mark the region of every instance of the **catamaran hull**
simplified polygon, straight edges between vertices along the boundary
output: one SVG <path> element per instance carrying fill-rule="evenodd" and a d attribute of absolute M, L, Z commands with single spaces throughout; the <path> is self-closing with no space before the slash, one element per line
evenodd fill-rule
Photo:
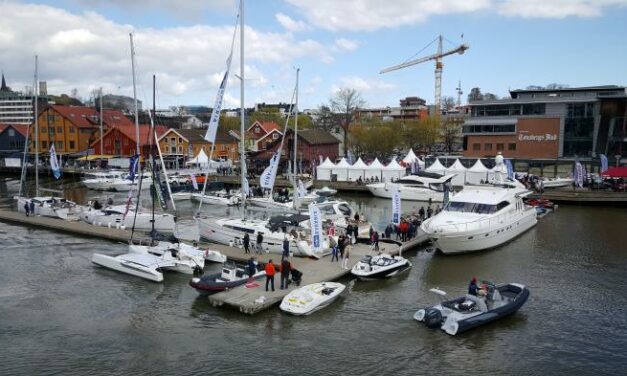
<path fill-rule="evenodd" d="M 484 250 L 497 247 L 509 241 L 522 234 L 534 226 L 537 222 L 535 209 L 528 211 L 518 220 L 502 224 L 501 226 L 493 228 L 489 230 L 478 232 L 476 231 L 457 234 L 446 234 L 438 233 L 430 235 L 431 239 L 435 241 L 436 248 L 440 250 L 443 254 L 457 254 Z"/>
<path fill-rule="evenodd" d="M 425 188 L 415 188 L 400 186 L 398 186 L 400 191 L 402 200 L 419 201 L 443 202 L 443 193 Z M 376 197 L 389 198 L 391 199 L 396 189 L 397 185 L 389 185 L 386 183 L 374 183 L 366 186 L 371 193 Z"/>
<path fill-rule="evenodd" d="M 101 254 L 93 254 L 91 262 L 102 267 L 138 277 L 155 282 L 163 282 L 163 274 L 154 268 L 144 266 L 128 262 L 115 257 Z"/>
<path fill-rule="evenodd" d="M 191 199 L 198 202 L 202 201 L 204 203 L 213 205 L 232 206 L 239 204 L 240 200 L 237 196 L 228 197 L 224 197 L 209 195 L 204 195 L 195 193 L 191 195 Z"/>
<path fill-rule="evenodd" d="M 129 212 L 126 217 L 119 215 L 102 215 L 94 213 L 90 213 L 90 211 L 85 211 L 79 214 L 79 218 L 84 221 L 95 226 L 125 229 L 129 229 L 133 228 L 134 216 L 133 212 Z M 155 221 L 154 228 L 159 232 L 166 234 L 170 234 L 174 233 L 175 225 L 174 216 L 167 214 L 155 215 Z M 142 213 L 137 215 L 135 222 L 135 229 L 141 231 L 151 231 L 152 227 L 151 221 L 152 219 L 152 215 L 148 213 Z"/>

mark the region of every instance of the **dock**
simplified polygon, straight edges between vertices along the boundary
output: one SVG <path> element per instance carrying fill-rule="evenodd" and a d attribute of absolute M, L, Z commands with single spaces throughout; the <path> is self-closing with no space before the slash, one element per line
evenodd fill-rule
<path fill-rule="evenodd" d="M 529 196 L 531 198 L 542 198 L 559 203 L 582 204 L 615 205 L 627 205 L 627 192 L 617 192 L 597 190 L 580 189 L 574 190 L 571 187 L 566 189 L 548 189 L 541 193 L 535 193 Z"/>
<path fill-rule="evenodd" d="M 244 285 L 209 296 L 209 302 L 214 306 L 227 306 L 246 314 L 253 315 L 280 303 L 287 294 L 298 287 L 291 283 L 288 289 L 280 290 L 280 274 L 277 270 L 275 277 L 275 291 L 265 291 L 265 278 L 261 279 L 251 287 Z M 376 255 L 369 244 L 357 243 L 352 246 L 348 265 L 349 269 L 341 269 L 341 262 L 331 262 L 331 256 L 327 255 L 319 259 L 293 257 L 289 259 L 293 267 L 303 273 L 301 286 L 319 282 L 337 280 L 351 273 L 350 269 L 362 258 L 366 255 Z M 425 234 L 420 232 L 417 236 L 399 246 L 394 243 L 386 243 L 380 242 L 380 251 L 394 255 L 416 247 L 426 242 L 428 238 Z M 219 251 L 226 255 L 229 259 L 241 262 L 247 261 L 250 257 L 255 256 L 254 252 L 246 255 L 242 249 L 220 245 L 211 244 L 211 248 Z M 257 261 L 261 264 L 266 264 L 271 258 L 276 265 L 280 262 L 281 255 L 264 253 L 257 256 Z"/>

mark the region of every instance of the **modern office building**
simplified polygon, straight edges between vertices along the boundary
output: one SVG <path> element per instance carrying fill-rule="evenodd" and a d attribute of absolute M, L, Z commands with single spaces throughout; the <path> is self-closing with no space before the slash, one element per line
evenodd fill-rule
<path fill-rule="evenodd" d="M 622 155 L 627 151 L 627 91 L 625 87 L 610 85 L 606 86 L 550 89 L 531 89 L 510 91 L 511 98 L 488 101 L 470 101 L 471 115 L 463 124 L 464 156 L 469 157 L 494 156 L 498 151 L 511 158 L 542 158 L 553 159 L 558 158 L 595 157 L 599 154 L 605 154 L 609 156 Z"/>
<path fill-rule="evenodd" d="M 9 124 L 29 124 L 33 122 L 34 118 L 34 111 L 33 107 L 34 101 L 34 95 L 28 92 L 24 93 L 11 90 L 11 88 L 7 86 L 4 75 L 2 74 L 0 89 L 0 123 Z M 47 101 L 44 93 L 40 100 L 40 105 L 44 105 Z M 45 82 L 40 82 L 41 87 L 46 88 Z"/>

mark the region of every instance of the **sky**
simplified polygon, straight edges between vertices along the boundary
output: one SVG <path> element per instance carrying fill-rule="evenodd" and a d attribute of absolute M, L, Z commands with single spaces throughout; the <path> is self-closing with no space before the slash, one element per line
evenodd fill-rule
<path fill-rule="evenodd" d="M 455 96 L 459 80 L 463 91 L 462 102 L 473 87 L 501 96 L 508 96 L 508 90 L 555 83 L 577 86 L 608 85 L 627 85 L 627 0 L 247 0 L 245 6 L 245 104 L 290 102 L 295 83 L 296 67 L 300 68 L 299 109 L 312 109 L 326 103 L 339 88 L 352 88 L 360 92 L 368 107 L 398 106 L 401 98 L 416 96 L 434 102 L 434 61 L 380 75 L 381 69 L 436 52 L 435 40 L 440 33 L 445 39 L 444 50 L 466 43 L 471 47 L 464 55 L 455 54 L 444 58 L 442 96 Z M 13 90 L 21 90 L 34 82 L 34 55 L 39 56 L 39 79 L 47 81 L 49 94 L 69 93 L 75 88 L 81 98 L 88 98 L 95 89 L 102 87 L 105 93 L 132 95 L 132 78 L 129 33 L 134 32 L 138 96 L 148 107 L 152 100 L 152 74 L 157 76 L 157 108 L 181 105 L 213 105 L 226 65 L 237 16 L 239 0 L 77 0 L 31 1 L 0 0 L 0 67 Z M 239 108 L 240 95 L 238 78 L 240 63 L 238 31 L 228 87 L 225 96 L 225 108 Z"/>

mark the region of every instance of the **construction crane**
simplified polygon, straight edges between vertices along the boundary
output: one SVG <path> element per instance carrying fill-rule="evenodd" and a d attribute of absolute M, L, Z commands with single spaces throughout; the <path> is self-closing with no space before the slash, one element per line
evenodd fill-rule
<path fill-rule="evenodd" d="M 435 113 L 439 115 L 441 106 L 441 91 L 442 73 L 443 65 L 442 58 L 457 53 L 462 54 L 469 49 L 469 44 L 464 43 L 450 50 L 444 51 L 442 45 L 443 39 L 442 35 L 438 35 L 438 50 L 436 54 L 416 59 L 394 66 L 381 70 L 380 73 L 381 74 L 401 69 L 422 63 L 432 60 L 435 60 L 435 105 L 436 109 Z"/>

